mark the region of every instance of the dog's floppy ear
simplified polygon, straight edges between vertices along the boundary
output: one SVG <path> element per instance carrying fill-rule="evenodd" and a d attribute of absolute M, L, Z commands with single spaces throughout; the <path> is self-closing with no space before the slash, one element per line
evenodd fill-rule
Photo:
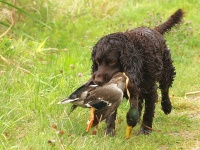
<path fill-rule="evenodd" d="M 141 57 L 140 50 L 139 52 L 136 48 L 135 50 L 134 44 L 133 46 L 129 41 L 126 41 L 124 45 L 124 49 L 122 50 L 121 51 L 120 62 L 122 66 L 123 70 L 126 74 L 128 76 L 129 80 L 135 83 L 137 89 L 138 88 L 140 87 L 138 87 L 142 79 L 142 74 L 141 72 L 143 63 Z"/>
<path fill-rule="evenodd" d="M 97 46 L 96 44 L 93 48 L 91 55 L 92 64 L 91 69 L 92 69 L 92 73 L 93 73 L 98 70 L 98 67 L 95 61 L 95 58 Z"/>

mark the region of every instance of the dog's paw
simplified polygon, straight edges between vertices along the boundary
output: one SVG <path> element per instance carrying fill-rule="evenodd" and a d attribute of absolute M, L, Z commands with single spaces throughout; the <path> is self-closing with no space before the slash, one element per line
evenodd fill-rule
<path fill-rule="evenodd" d="M 149 135 L 152 131 L 153 130 L 143 127 L 141 127 L 140 130 L 137 135 Z"/>
<path fill-rule="evenodd" d="M 166 100 L 165 100 L 161 102 L 163 112 L 167 115 L 168 113 L 169 115 L 172 109 L 172 106 L 170 101 Z"/>
<path fill-rule="evenodd" d="M 116 133 L 115 129 L 106 129 L 105 135 L 108 136 L 115 136 L 116 134 Z"/>

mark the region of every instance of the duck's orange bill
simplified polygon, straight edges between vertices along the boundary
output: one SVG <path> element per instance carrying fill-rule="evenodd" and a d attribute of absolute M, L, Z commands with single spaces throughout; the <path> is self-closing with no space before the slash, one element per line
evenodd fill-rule
<path fill-rule="evenodd" d="M 90 113 L 91 113 L 90 116 L 91 114 L 90 119 L 87 126 L 86 132 L 89 132 L 93 124 L 94 118 L 94 113 L 95 109 L 93 108 L 91 108 Z"/>

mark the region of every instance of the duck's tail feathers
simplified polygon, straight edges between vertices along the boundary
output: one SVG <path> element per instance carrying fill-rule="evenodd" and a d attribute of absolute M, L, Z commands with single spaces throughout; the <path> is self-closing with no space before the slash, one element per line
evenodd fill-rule
<path fill-rule="evenodd" d="M 163 35 L 165 32 L 169 32 L 171 29 L 173 27 L 181 23 L 182 21 L 182 19 L 184 15 L 184 11 L 182 9 L 178 9 L 173 15 L 171 15 L 167 21 L 160 25 L 155 27 L 155 31 L 156 30 L 161 34 Z"/>
<path fill-rule="evenodd" d="M 76 98 L 74 99 L 65 99 L 57 103 L 58 104 L 64 104 L 68 103 L 73 102 L 79 99 L 80 98 Z"/>

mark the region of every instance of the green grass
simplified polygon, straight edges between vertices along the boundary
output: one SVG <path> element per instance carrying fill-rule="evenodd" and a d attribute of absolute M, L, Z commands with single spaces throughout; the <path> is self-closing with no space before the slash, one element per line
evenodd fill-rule
<path fill-rule="evenodd" d="M 199 42 L 200 36 L 199 27 L 200 19 L 198 15 L 200 4 L 198 0 L 189 1 L 181 0 L 170 1 L 156 0 L 112 1 L 105 0 L 87 1 L 80 0 L 70 1 L 53 1 L 47 0 L 27 2 L 23 0 L 17 3 L 17 9 L 14 13 L 15 24 L 11 30 L 4 36 L 0 40 L 0 149 L 31 149 L 35 150 L 42 149 L 65 149 L 69 150 L 80 149 L 128 149 L 146 149 L 153 150 L 158 149 L 162 150 L 173 149 L 198 149 L 200 146 L 200 133 L 199 129 L 200 123 L 200 101 L 184 99 L 185 93 L 200 90 L 200 73 L 199 68 L 200 46 Z M 90 56 L 92 47 L 98 40 L 102 36 L 113 32 L 124 31 L 140 26 L 148 26 L 153 27 L 168 18 L 177 8 L 182 8 L 186 13 L 183 22 L 180 27 L 173 29 L 170 33 L 165 35 L 168 44 L 171 49 L 172 56 L 176 69 L 177 75 L 170 93 L 171 98 L 174 108 L 171 114 L 167 116 L 161 111 L 160 100 L 157 104 L 153 127 L 154 131 L 148 136 L 135 136 L 139 130 L 139 124 L 134 128 L 130 139 L 126 140 L 125 137 L 126 121 L 125 116 L 129 107 L 125 99 L 120 106 L 116 123 L 117 133 L 115 137 L 104 137 L 105 124 L 102 122 L 98 128 L 96 135 L 89 134 L 85 134 L 86 125 L 89 115 L 89 110 L 78 108 L 75 112 L 68 116 L 70 105 L 57 105 L 57 103 L 90 78 L 91 70 L 91 65 Z M 0 35 L 5 32 L 9 25 L 9 15 L 0 10 L 5 17 L 0 19 L 1 26 L 0 31 Z M 12 5 L 7 5 L 0 0 L 0 6 L 9 12 L 14 9 L 12 1 L 6 1 Z M 83 73 L 82 77 L 78 77 L 78 73 Z M 75 68 L 69 66 L 73 64 Z M 55 143 L 50 142 L 55 139 Z"/>

